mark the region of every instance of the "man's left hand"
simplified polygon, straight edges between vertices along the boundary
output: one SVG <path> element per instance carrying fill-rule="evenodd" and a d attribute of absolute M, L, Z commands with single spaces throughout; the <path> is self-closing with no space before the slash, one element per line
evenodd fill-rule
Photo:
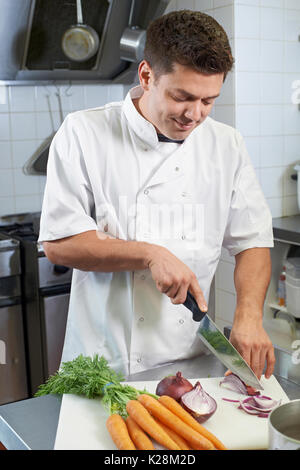
<path fill-rule="evenodd" d="M 252 315 L 248 318 L 243 315 L 243 319 L 235 319 L 231 332 L 230 341 L 250 366 L 256 376 L 260 379 L 266 363 L 265 377 L 268 378 L 272 375 L 275 363 L 275 357 L 273 345 L 269 337 L 264 329 L 260 320 L 254 321 Z"/>

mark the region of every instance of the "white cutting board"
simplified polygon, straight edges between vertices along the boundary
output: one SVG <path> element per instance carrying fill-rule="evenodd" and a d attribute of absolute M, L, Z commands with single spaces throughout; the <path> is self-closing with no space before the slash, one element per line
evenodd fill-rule
<path fill-rule="evenodd" d="M 218 386 L 223 377 L 218 378 L 202 378 L 189 380 L 194 385 L 198 379 L 205 391 L 217 400 L 217 409 L 213 416 L 203 425 L 220 439 L 229 450 L 268 449 L 268 419 L 250 415 L 236 407 L 240 404 L 223 401 L 222 397 L 233 399 L 245 398 L 247 397 Z M 69 394 L 64 394 L 62 401 L 55 443 L 55 450 L 117 450 L 106 428 L 106 420 L 108 416 L 101 403 L 101 399 L 91 399 Z M 262 377 L 261 382 L 264 388 L 261 394 L 269 396 L 276 400 L 281 399 L 282 403 L 290 401 L 274 376 L 269 379 Z M 129 382 L 128 384 L 138 389 L 145 389 L 154 394 L 158 381 L 145 381 L 143 382 Z M 160 450 L 162 447 L 155 444 Z"/>

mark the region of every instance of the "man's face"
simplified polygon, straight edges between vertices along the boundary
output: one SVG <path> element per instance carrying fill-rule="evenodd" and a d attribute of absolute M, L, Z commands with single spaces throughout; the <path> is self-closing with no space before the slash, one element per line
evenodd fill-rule
<path fill-rule="evenodd" d="M 145 60 L 140 66 L 140 81 L 144 91 L 143 97 L 140 100 L 140 108 L 143 114 L 155 127 L 157 131 L 172 139 L 179 140 L 185 139 L 194 129 L 202 123 L 209 114 L 216 98 L 220 93 L 223 82 L 224 74 L 205 75 L 196 71 L 189 67 L 175 64 L 172 73 L 162 75 L 155 81 L 154 72 Z"/>

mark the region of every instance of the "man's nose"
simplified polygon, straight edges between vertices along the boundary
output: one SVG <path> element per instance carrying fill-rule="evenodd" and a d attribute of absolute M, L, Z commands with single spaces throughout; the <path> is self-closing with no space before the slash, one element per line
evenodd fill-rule
<path fill-rule="evenodd" d="M 189 107 L 186 111 L 185 116 L 189 119 L 195 121 L 200 121 L 204 113 L 204 104 L 203 104 L 200 99 L 199 101 L 192 102 Z"/>

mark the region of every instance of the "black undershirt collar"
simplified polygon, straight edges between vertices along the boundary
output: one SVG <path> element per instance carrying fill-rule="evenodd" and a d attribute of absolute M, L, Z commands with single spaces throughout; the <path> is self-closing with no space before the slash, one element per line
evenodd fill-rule
<path fill-rule="evenodd" d="M 162 134 L 159 134 L 158 132 L 157 137 L 158 135 L 158 140 L 161 142 L 167 142 L 181 144 L 184 142 L 184 138 L 183 140 L 177 140 L 171 139 L 167 137 Z"/>

